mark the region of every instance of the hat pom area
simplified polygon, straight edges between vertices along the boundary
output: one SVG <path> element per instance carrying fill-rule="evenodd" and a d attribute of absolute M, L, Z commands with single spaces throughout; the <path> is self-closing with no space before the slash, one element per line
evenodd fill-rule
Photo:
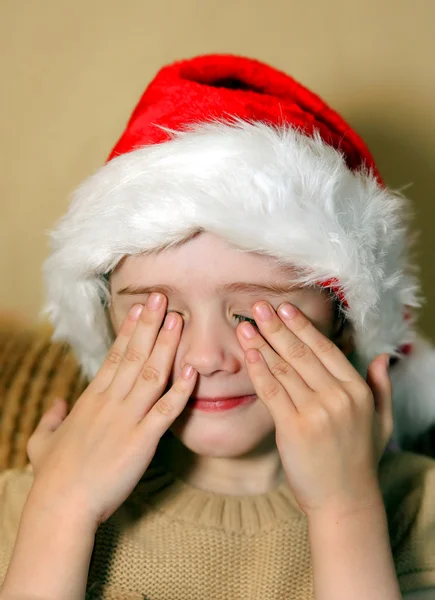
<path fill-rule="evenodd" d="M 68 210 L 51 233 L 51 253 L 44 265 L 47 300 L 40 316 L 48 316 L 54 327 L 53 339 L 68 341 L 88 378 L 93 378 L 100 367 L 113 340 L 107 312 L 110 295 L 103 275 L 111 272 L 124 256 L 159 250 L 186 240 L 196 231 L 208 231 L 221 237 L 240 251 L 251 251 L 274 257 L 279 263 L 297 266 L 299 283 L 318 286 L 334 277 L 347 300 L 346 315 L 353 325 L 359 370 L 363 373 L 376 355 L 385 352 L 400 357 L 398 349 L 405 344 L 415 344 L 415 351 L 399 360 L 391 369 L 396 420 L 396 442 L 407 444 L 435 420 L 434 402 L 429 392 L 435 383 L 435 354 L 429 343 L 418 339 L 411 320 L 403 318 L 404 307 L 417 308 L 421 304 L 418 279 L 408 257 L 408 245 L 404 215 L 409 213 L 409 202 L 400 194 L 381 185 L 373 173 L 363 167 L 351 171 L 340 151 L 326 144 L 317 133 L 311 136 L 290 125 L 273 126 L 260 122 L 218 119 L 206 123 L 192 124 L 183 131 L 172 131 L 168 141 L 138 148 L 114 158 L 81 184 L 74 193 Z"/>

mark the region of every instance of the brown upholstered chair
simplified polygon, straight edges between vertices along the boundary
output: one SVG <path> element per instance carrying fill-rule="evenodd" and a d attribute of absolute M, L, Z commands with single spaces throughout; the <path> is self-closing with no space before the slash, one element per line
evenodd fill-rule
<path fill-rule="evenodd" d="M 77 363 L 69 347 L 63 344 L 51 341 L 52 328 L 48 325 L 33 326 L 18 319 L 13 319 L 8 315 L 0 316 L 0 470 L 7 468 L 24 466 L 29 462 L 26 449 L 28 439 L 36 427 L 42 415 L 49 407 L 56 396 L 64 397 L 70 408 L 86 387 L 87 382 L 81 374 Z"/>

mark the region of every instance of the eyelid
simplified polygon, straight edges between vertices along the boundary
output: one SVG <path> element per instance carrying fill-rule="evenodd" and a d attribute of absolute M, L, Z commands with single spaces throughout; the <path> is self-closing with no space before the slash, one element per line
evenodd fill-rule
<path fill-rule="evenodd" d="M 246 322 L 250 322 L 254 327 L 258 328 L 258 326 L 255 320 L 252 316 L 249 317 L 245 315 L 242 315 L 238 313 L 234 313 L 231 317 L 235 319 L 239 322 L 237 323 Z M 166 313 L 167 314 L 171 312 L 171 313 L 175 313 L 180 314 L 181 317 L 184 318 L 183 314 L 179 311 L 172 309 L 167 308 Z"/>
<path fill-rule="evenodd" d="M 252 317 L 246 317 L 245 315 L 241 315 L 237 313 L 236 312 L 233 316 L 238 322 L 238 324 L 242 322 L 248 322 L 258 329 L 258 326 L 254 318 Z"/>

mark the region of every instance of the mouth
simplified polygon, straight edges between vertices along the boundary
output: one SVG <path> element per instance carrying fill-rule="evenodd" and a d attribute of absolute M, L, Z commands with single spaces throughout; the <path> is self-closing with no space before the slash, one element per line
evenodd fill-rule
<path fill-rule="evenodd" d="M 258 397 L 254 394 L 249 395 L 232 397 L 190 397 L 186 407 L 196 410 L 200 410 L 208 412 L 219 412 L 231 409 L 236 407 L 253 403 Z"/>

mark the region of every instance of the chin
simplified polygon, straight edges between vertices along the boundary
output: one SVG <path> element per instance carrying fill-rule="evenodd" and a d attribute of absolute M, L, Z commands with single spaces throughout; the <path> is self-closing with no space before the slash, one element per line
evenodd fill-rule
<path fill-rule="evenodd" d="M 191 451 L 199 455 L 224 458 L 239 457 L 252 452 L 261 445 L 273 443 L 275 446 L 275 426 L 271 415 L 263 404 L 247 414 L 243 413 L 230 415 L 228 413 L 224 416 L 210 416 L 199 411 L 187 415 L 183 413 L 171 424 L 170 431 L 179 441 Z"/>

